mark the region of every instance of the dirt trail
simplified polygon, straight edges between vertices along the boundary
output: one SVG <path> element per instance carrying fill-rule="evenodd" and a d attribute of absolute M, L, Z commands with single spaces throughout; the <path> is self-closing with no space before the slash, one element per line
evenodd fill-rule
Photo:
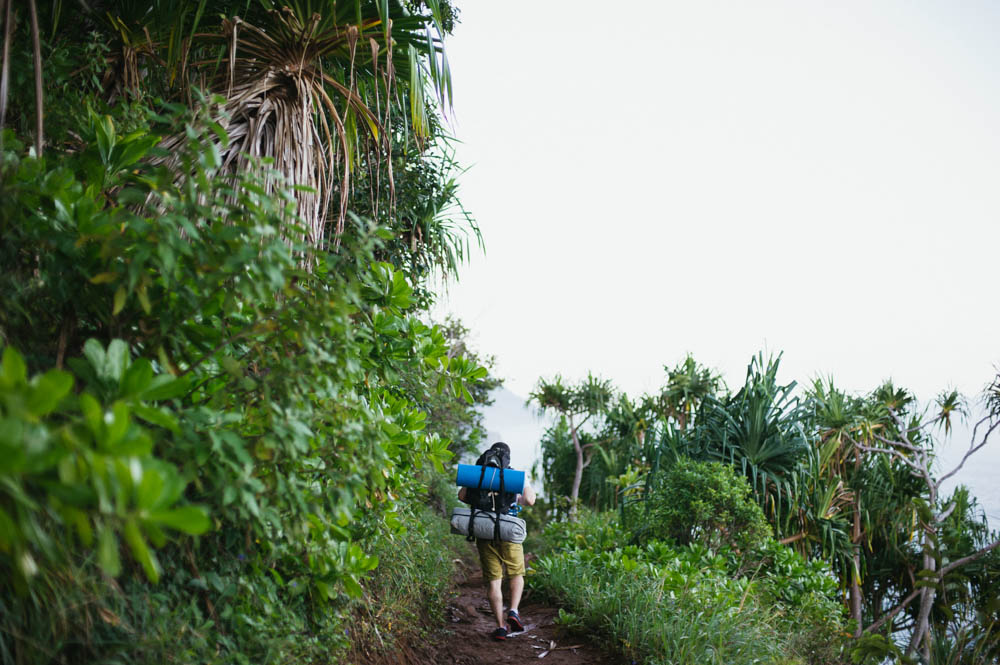
<path fill-rule="evenodd" d="M 552 622 L 559 610 L 531 597 L 530 580 L 521 603 L 520 613 L 526 625 L 525 631 L 511 635 L 504 641 L 491 640 L 490 634 L 496 627 L 485 594 L 483 579 L 478 565 L 463 564 L 464 579 L 460 576 L 456 589 L 457 597 L 448 605 L 446 620 L 450 622 L 441 641 L 431 647 L 433 661 L 444 665 L 487 665 L 505 663 L 539 663 L 543 665 L 616 665 L 622 663 L 620 657 L 609 654 L 583 638 L 566 634 Z"/>

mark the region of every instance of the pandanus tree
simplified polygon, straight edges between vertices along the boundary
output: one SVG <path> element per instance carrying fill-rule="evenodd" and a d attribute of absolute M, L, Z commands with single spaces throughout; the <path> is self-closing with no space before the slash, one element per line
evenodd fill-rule
<path fill-rule="evenodd" d="M 573 480 L 570 492 L 571 514 L 575 514 L 575 507 L 577 502 L 584 469 L 590 464 L 597 441 L 581 442 L 581 430 L 587 423 L 600 418 L 606 413 L 613 398 L 614 392 L 609 381 L 599 379 L 591 374 L 585 380 L 574 386 L 565 384 L 562 378 L 558 375 L 552 380 L 540 379 L 535 389 L 529 397 L 529 402 L 534 402 L 543 411 L 553 412 L 566 419 L 576 458 Z"/>
<path fill-rule="evenodd" d="M 119 0 L 100 4 L 81 3 L 79 22 L 108 36 L 107 66 L 102 84 L 108 98 L 154 96 L 198 106 L 222 101 L 214 110 L 218 120 L 217 158 L 227 173 L 241 173 L 264 162 L 294 188 L 301 229 L 286 228 L 285 235 L 319 249 L 336 243 L 345 226 L 353 177 L 363 168 L 377 186 L 388 189 L 390 202 L 394 195 L 391 153 L 394 132 L 405 132 L 421 150 L 434 127 L 431 95 L 442 110 L 451 105 L 450 69 L 443 42 L 452 12 L 446 0 L 424 0 L 420 2 L 335 0 L 277 3 L 266 0 L 249 1 Z M 165 138 L 168 164 L 186 136 Z M 53 32 L 66 17 L 55 12 L 49 17 Z M 198 90 L 210 93 L 199 99 Z"/>
<path fill-rule="evenodd" d="M 948 520 L 963 503 L 961 496 L 954 495 L 946 501 L 941 493 L 942 485 L 961 470 L 969 458 L 989 443 L 991 437 L 1000 426 L 1000 412 L 991 403 L 988 413 L 977 422 L 965 453 L 957 465 L 939 476 L 934 473 L 934 442 L 929 433 L 930 428 L 939 424 L 950 430 L 950 418 L 960 408 L 957 392 L 942 394 L 937 401 L 938 412 L 934 418 L 923 420 L 915 416 L 906 421 L 891 398 L 885 404 L 892 427 L 871 433 L 878 445 L 869 445 L 860 441 L 854 442 L 857 448 L 867 453 L 890 458 L 904 467 L 920 482 L 922 492 L 913 501 L 920 547 L 920 567 L 914 571 L 913 590 L 893 608 L 880 616 L 866 631 L 876 631 L 917 600 L 917 609 L 912 619 L 905 654 L 908 658 L 919 650 L 925 660 L 929 660 L 933 644 L 931 616 L 939 591 L 947 588 L 947 576 L 1000 547 L 1000 537 L 984 542 L 982 538 L 965 539 L 975 547 L 972 551 L 943 551 L 942 545 L 949 525 L 954 530 L 956 523 Z M 991 388 L 994 392 L 1000 382 L 995 382 Z"/>
<path fill-rule="evenodd" d="M 726 462 L 734 466 L 747 477 L 758 501 L 770 519 L 778 523 L 787 510 L 794 491 L 800 464 L 807 450 L 806 438 L 801 426 L 801 407 L 798 399 L 793 393 L 796 384 L 778 385 L 777 378 L 780 357 L 766 360 L 759 354 L 749 364 L 744 386 L 735 394 L 725 397 L 706 397 L 697 416 L 697 425 L 688 438 L 689 455 Z"/>
<path fill-rule="evenodd" d="M 796 534 L 783 539 L 787 542 L 813 543 L 818 549 L 819 554 L 831 562 L 848 589 L 847 599 L 851 618 L 856 621 L 856 637 L 862 633 L 866 596 L 879 597 L 874 603 L 879 606 L 892 587 L 879 572 L 893 576 L 884 563 L 904 557 L 903 546 L 910 536 L 910 501 L 917 491 L 907 470 L 887 458 L 870 457 L 856 446 L 857 440 L 876 445 L 875 434 L 891 426 L 884 405 L 887 401 L 902 409 L 913 401 L 908 394 L 887 383 L 868 398 L 854 397 L 840 390 L 829 380 L 815 380 L 806 395 L 807 424 L 811 443 L 790 522 Z"/>
<path fill-rule="evenodd" d="M 672 369 L 664 365 L 664 370 L 667 374 L 667 380 L 659 395 L 658 402 L 664 416 L 674 420 L 681 431 L 685 430 L 691 422 L 701 403 L 707 398 L 716 394 L 722 384 L 721 377 L 714 371 L 697 363 L 692 355 L 688 354 L 683 361 Z"/>

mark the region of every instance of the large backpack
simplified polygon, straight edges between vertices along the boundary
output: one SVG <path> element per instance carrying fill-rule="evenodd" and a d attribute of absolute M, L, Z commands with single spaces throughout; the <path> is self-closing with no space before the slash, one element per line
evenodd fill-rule
<path fill-rule="evenodd" d="M 503 469 L 509 468 L 510 458 L 507 446 L 499 447 L 496 444 L 479 457 L 476 464 L 483 468 L 480 478 L 480 488 L 468 488 L 466 496 L 473 510 L 469 523 L 468 541 L 474 540 L 473 526 L 477 512 L 490 512 L 495 525 L 494 532 L 494 541 L 500 540 L 500 516 L 508 513 L 511 506 L 517 500 L 517 493 L 506 492 L 504 486 Z M 490 491 L 482 486 L 486 466 L 500 468 L 500 491 Z"/>

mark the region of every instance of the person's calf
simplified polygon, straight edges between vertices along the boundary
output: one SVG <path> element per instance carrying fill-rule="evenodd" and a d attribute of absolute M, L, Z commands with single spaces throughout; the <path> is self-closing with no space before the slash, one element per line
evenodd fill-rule
<path fill-rule="evenodd" d="M 501 587 L 501 579 L 491 580 L 488 584 L 487 595 L 490 606 L 496 620 L 498 627 L 506 629 L 506 624 L 503 613 L 503 601 Z"/>

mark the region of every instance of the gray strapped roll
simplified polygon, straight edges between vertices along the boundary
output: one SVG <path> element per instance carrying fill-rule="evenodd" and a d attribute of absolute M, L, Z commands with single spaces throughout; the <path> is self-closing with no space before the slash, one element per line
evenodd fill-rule
<path fill-rule="evenodd" d="M 451 521 L 451 532 L 456 534 L 465 535 L 470 533 L 470 516 L 474 511 L 476 515 L 472 526 L 472 532 L 478 538 L 491 540 L 495 539 L 497 527 L 499 531 L 499 540 L 514 543 L 522 543 L 526 537 L 526 524 L 524 520 L 508 515 L 499 515 L 495 513 L 457 506 L 452 512 Z"/>

